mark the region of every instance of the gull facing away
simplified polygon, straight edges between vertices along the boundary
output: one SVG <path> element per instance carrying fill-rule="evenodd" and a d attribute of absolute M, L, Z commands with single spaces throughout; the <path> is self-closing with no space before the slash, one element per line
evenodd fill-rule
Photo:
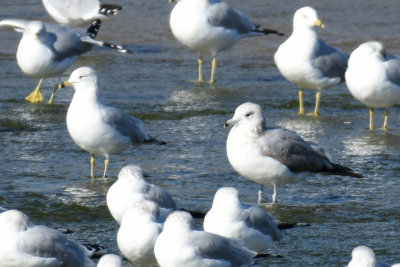
<path fill-rule="evenodd" d="M 284 35 L 276 30 L 264 29 L 259 25 L 255 24 L 247 17 L 224 2 L 216 0 L 169 0 L 169 2 L 177 2 L 170 15 L 170 27 L 175 38 L 182 44 L 199 53 L 198 63 L 199 67 L 199 76 L 198 81 L 203 83 L 203 56 L 207 54 L 212 56 L 212 66 L 210 83 L 215 83 L 215 74 L 217 63 L 217 54 L 222 51 L 229 49 L 238 41 L 244 37 L 265 34 L 271 34 Z"/>
<path fill-rule="evenodd" d="M 304 93 L 303 89 L 312 89 L 317 90 L 315 107 L 313 115 L 318 117 L 321 94 L 321 90 L 338 84 L 344 81 L 344 75 L 347 67 L 348 55 L 342 52 L 340 49 L 330 46 L 320 39 L 314 29 L 314 25 L 322 28 L 326 27 L 318 17 L 316 10 L 310 7 L 304 7 L 297 10 L 294 15 L 293 22 L 293 31 L 290 37 L 283 43 L 279 47 L 274 57 L 275 62 L 281 74 L 289 81 L 299 87 L 299 114 L 304 114 Z"/>
<path fill-rule="evenodd" d="M 186 267 L 209 266 L 249 266 L 254 263 L 253 257 L 257 254 L 243 246 L 239 242 L 214 234 L 192 229 L 193 219 L 189 213 L 182 211 L 175 211 L 168 216 L 163 226 L 163 230 L 157 239 L 154 250 L 155 255 L 159 265 L 162 267 Z"/>
<path fill-rule="evenodd" d="M 351 53 L 349 60 L 348 68 L 345 75 L 347 87 L 352 95 L 358 100 L 369 108 L 370 121 L 369 128 L 370 130 L 374 129 L 374 108 L 386 108 L 386 112 L 383 127 L 387 131 L 390 107 L 400 103 L 400 57 L 387 54 L 384 45 L 377 41 L 370 41 L 362 44 Z"/>
<path fill-rule="evenodd" d="M 122 219 L 120 228 L 118 229 L 117 240 L 118 246 L 122 254 L 130 261 L 141 266 L 157 266 L 157 262 L 154 253 L 154 246 L 158 237 L 162 230 L 162 225 L 159 220 L 160 212 L 158 205 L 152 201 L 144 200 L 131 206 L 125 213 Z"/>
<path fill-rule="evenodd" d="M 350 262 L 348 263 L 347 267 L 389 267 L 391 266 L 387 264 L 382 262 L 377 262 L 376 259 L 374 251 L 370 248 L 366 246 L 358 246 L 353 249 L 352 254 L 352 258 Z"/>
<path fill-rule="evenodd" d="M 118 179 L 108 190 L 106 199 L 108 208 L 111 214 L 118 224 L 121 224 L 121 221 L 126 211 L 133 205 L 144 200 L 152 201 L 156 203 L 161 211 L 161 216 L 165 219 L 169 213 L 176 209 L 176 204 L 168 192 L 164 189 L 156 185 L 149 183 L 145 178 L 141 169 L 138 165 L 127 165 L 121 169 L 118 175 Z"/>
<path fill-rule="evenodd" d="M 67 127 L 71 137 L 77 145 L 91 154 L 91 178 L 95 178 L 94 172 L 95 158 L 95 154 L 105 156 L 105 164 L 103 178 L 105 178 L 109 161 L 109 155 L 118 153 L 132 144 L 150 143 L 165 144 L 165 142 L 161 142 L 148 135 L 143 128 L 143 122 L 138 118 L 127 115 L 121 110 L 117 108 L 100 103 L 97 94 L 98 88 L 96 71 L 89 67 L 80 67 L 71 73 L 69 80 L 63 83 L 62 86 L 73 86 L 75 92 L 68 110 L 66 119 Z"/>
<path fill-rule="evenodd" d="M 68 239 L 66 235 L 54 229 L 41 225 L 35 225 L 31 224 L 27 216 L 19 210 L 9 210 L 0 214 L 0 266 L 15 267 L 28 267 L 47 266 L 51 267 L 55 266 L 76 267 L 92 267 L 96 266 L 90 259 L 91 253 L 83 246 L 73 241 Z"/>
<path fill-rule="evenodd" d="M 122 6 L 110 4 L 104 4 L 98 0 L 41 0 L 46 10 L 52 18 L 60 24 L 66 25 L 70 27 L 79 27 L 87 25 L 98 19 L 105 19 L 110 16 L 118 14 L 123 8 Z"/>
<path fill-rule="evenodd" d="M 246 178 L 261 185 L 258 194 L 258 203 L 262 202 L 262 193 L 263 185 L 273 185 L 274 191 L 272 198 L 272 203 L 276 203 L 277 198 L 276 186 L 296 182 L 296 180 L 301 179 L 303 174 L 310 172 L 319 172 L 344 176 L 350 176 L 360 178 L 363 176 L 354 172 L 349 168 L 333 163 L 321 152 L 311 147 L 311 145 L 302 139 L 296 132 L 280 128 L 267 128 L 260 105 L 248 102 L 239 106 L 235 111 L 233 118 L 229 120 L 225 123 L 225 127 L 233 126 L 227 138 L 227 155 L 230 163 L 237 172 Z"/>
<path fill-rule="evenodd" d="M 101 257 L 97 265 L 97 267 L 123 267 L 123 263 L 122 259 L 119 255 L 113 254 L 106 254 Z"/>
<path fill-rule="evenodd" d="M 229 238 L 244 241 L 243 245 L 250 249 L 259 253 L 264 251 L 272 247 L 274 241 L 278 241 L 283 238 L 283 234 L 278 227 L 278 220 L 259 207 L 255 206 L 248 206 L 241 203 L 239 199 L 239 193 L 237 189 L 232 187 L 221 187 L 216 193 L 213 200 L 212 207 L 208 212 L 205 217 L 203 225 L 205 231 L 223 236 Z"/>
<path fill-rule="evenodd" d="M 51 77 L 58 77 L 74 64 L 80 55 L 87 52 L 94 46 L 106 47 L 114 49 L 122 53 L 130 52 L 120 46 L 100 41 L 94 40 L 100 27 L 100 21 L 95 21 L 86 31 L 79 29 L 71 29 L 65 26 L 49 23 L 44 23 L 40 21 L 31 21 L 19 19 L 9 19 L 0 21 L 0 27 L 5 26 L 12 27 L 17 31 L 23 33 L 20 43 L 19 43 L 16 56 L 18 65 L 25 74 L 31 77 L 40 79 L 39 83 L 35 90 L 25 99 L 33 103 L 43 103 L 43 97 L 41 89 L 44 79 Z M 53 103 L 55 93 L 58 88 L 58 84 L 56 84 L 52 95 L 49 101 L 49 105 Z"/>

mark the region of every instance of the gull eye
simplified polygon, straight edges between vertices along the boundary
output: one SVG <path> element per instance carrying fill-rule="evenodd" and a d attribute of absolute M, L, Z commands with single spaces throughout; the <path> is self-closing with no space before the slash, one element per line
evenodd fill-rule
<path fill-rule="evenodd" d="M 80 77 L 79 75 L 79 79 L 81 79 L 85 77 L 85 75 L 81 75 Z"/>
<path fill-rule="evenodd" d="M 254 112 L 250 112 L 245 114 L 246 117 L 249 117 L 254 114 L 252 113 Z"/>

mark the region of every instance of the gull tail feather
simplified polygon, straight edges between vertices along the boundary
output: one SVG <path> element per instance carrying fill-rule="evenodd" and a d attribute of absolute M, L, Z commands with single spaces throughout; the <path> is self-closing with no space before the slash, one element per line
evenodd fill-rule
<path fill-rule="evenodd" d="M 96 46 L 100 47 L 104 47 L 108 48 L 113 49 L 121 53 L 133 54 L 131 53 L 133 52 L 129 49 L 128 49 L 121 45 L 118 45 L 106 42 L 95 40 L 93 39 L 89 36 L 83 36 L 85 37 L 81 37 L 81 41 Z"/>
<path fill-rule="evenodd" d="M 256 25 L 256 29 L 254 31 L 258 33 L 261 33 L 266 35 L 271 34 L 275 34 L 279 36 L 284 36 L 284 34 L 276 30 L 271 29 L 267 29 L 261 28 L 261 26 L 260 25 Z"/>
<path fill-rule="evenodd" d="M 123 6 L 108 4 L 101 4 L 100 7 L 99 13 L 106 16 L 115 15 L 117 15 L 123 8 Z"/>

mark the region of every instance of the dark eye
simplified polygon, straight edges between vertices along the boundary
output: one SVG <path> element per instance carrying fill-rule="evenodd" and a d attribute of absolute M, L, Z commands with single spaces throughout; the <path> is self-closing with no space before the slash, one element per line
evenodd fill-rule
<path fill-rule="evenodd" d="M 79 79 L 81 79 L 85 77 L 86 76 L 83 75 L 79 76 Z"/>
<path fill-rule="evenodd" d="M 247 114 L 244 116 L 249 117 L 254 114 L 251 112 L 247 113 L 245 113 Z"/>

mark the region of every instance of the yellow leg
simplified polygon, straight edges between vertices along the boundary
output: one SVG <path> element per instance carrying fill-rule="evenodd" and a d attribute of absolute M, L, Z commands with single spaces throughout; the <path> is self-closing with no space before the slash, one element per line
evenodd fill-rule
<path fill-rule="evenodd" d="M 299 91 L 299 110 L 298 114 L 303 115 L 304 113 L 304 90 L 300 88 Z"/>
<path fill-rule="evenodd" d="M 90 165 L 91 163 L 91 178 L 94 179 L 95 179 L 94 171 L 95 163 L 95 159 L 94 154 L 91 154 Z"/>
<path fill-rule="evenodd" d="M 386 111 L 384 121 L 383 129 L 386 130 L 388 129 L 388 121 L 390 112 L 390 108 L 386 108 Z"/>
<path fill-rule="evenodd" d="M 200 54 L 198 61 L 198 69 L 199 67 L 198 71 L 199 75 L 198 80 L 200 82 L 204 82 L 203 69 L 203 59 L 201 55 Z"/>
<path fill-rule="evenodd" d="M 319 109 L 321 96 L 321 92 L 319 89 L 316 94 L 316 101 L 314 113 L 313 115 L 317 117 L 319 116 Z"/>
<path fill-rule="evenodd" d="M 209 84 L 214 84 L 215 82 L 215 76 L 217 64 L 217 58 L 215 57 L 213 57 L 212 62 L 211 77 L 209 82 L 211 83 Z"/>
<path fill-rule="evenodd" d="M 51 104 L 49 105 L 53 104 L 56 92 L 60 87 L 61 86 L 57 83 L 58 84 L 55 84 L 52 95 L 51 96 L 48 102 L 48 104 Z"/>
<path fill-rule="evenodd" d="M 39 104 L 37 103 L 42 103 L 44 99 L 42 93 L 41 94 L 41 89 L 44 79 L 40 79 L 39 83 L 33 92 L 26 97 L 25 100 L 30 101 L 28 102 Z"/>
<path fill-rule="evenodd" d="M 104 163 L 105 168 L 104 166 L 104 171 L 103 178 L 106 178 L 106 174 L 108 167 L 109 163 L 109 159 L 107 156 Z"/>
<path fill-rule="evenodd" d="M 374 129 L 374 108 L 370 108 L 369 112 L 370 120 L 370 124 L 369 129 L 372 130 Z"/>

